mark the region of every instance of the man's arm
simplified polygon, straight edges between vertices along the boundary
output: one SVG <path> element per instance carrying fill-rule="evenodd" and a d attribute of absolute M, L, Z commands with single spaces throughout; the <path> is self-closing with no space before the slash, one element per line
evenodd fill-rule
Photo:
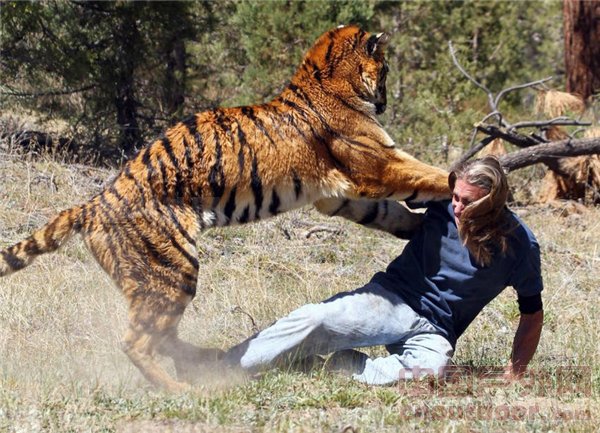
<path fill-rule="evenodd" d="M 506 369 L 506 377 L 512 379 L 517 378 L 526 371 L 527 366 L 535 353 L 540 339 L 543 323 L 543 310 L 538 311 L 530 314 L 521 313 L 520 321 L 514 339 L 511 359 Z"/>

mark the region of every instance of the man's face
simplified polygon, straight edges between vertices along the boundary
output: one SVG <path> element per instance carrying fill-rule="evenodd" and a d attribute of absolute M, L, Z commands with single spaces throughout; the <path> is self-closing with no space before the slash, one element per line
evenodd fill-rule
<path fill-rule="evenodd" d="M 458 225 L 462 214 L 466 206 L 478 200 L 487 194 L 488 191 L 479 187 L 468 183 L 461 179 L 457 179 L 452 194 L 452 205 L 456 224 Z"/>

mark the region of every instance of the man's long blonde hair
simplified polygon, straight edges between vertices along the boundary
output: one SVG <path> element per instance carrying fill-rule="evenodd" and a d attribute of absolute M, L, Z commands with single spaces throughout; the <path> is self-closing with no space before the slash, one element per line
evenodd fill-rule
<path fill-rule="evenodd" d="M 482 188 L 487 192 L 485 196 L 467 206 L 461 215 L 459 227 L 459 234 L 462 241 L 478 264 L 484 266 L 489 266 L 495 253 L 499 251 L 503 254 L 508 253 L 508 236 L 514 228 L 514 224 L 510 224 L 509 212 L 506 206 L 509 190 L 507 178 L 497 158 L 493 156 L 486 157 L 461 163 L 452 170 L 449 176 L 449 185 L 452 191 L 458 178 L 469 184 Z"/>

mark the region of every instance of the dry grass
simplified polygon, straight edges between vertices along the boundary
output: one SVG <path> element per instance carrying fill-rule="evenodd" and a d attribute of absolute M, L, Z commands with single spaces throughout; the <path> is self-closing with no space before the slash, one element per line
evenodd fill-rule
<path fill-rule="evenodd" d="M 536 233 L 542 247 L 544 269 L 546 318 L 541 345 L 532 367 L 554 374 L 556 366 L 592 366 L 593 386 L 589 391 L 578 381 L 573 392 L 564 392 L 551 382 L 547 390 L 532 392 L 517 384 L 497 387 L 479 379 L 452 385 L 412 384 L 405 389 L 367 387 L 317 369 L 307 374 L 274 370 L 255 380 L 208 372 L 195 390 L 184 395 L 169 395 L 150 388 L 119 348 L 120 335 L 124 331 L 126 310 L 123 300 L 78 239 L 57 253 L 41 257 L 28 269 L 0 280 L 0 432 L 70 431 L 177 432 L 306 431 L 512 431 L 549 430 L 597 431 L 600 384 L 600 306 L 600 208 L 572 211 L 567 207 L 525 207 L 517 210 Z M 180 326 L 184 338 L 197 344 L 227 348 L 254 332 L 254 323 L 260 328 L 306 302 L 315 302 L 340 291 L 358 287 L 400 253 L 405 242 L 339 220 L 325 219 L 312 210 L 302 209 L 256 225 L 203 232 L 200 238 L 201 274 L 197 297 Z M 25 162 L 14 155 L 0 154 L 0 248 L 19 240 L 54 213 L 92 196 L 113 173 L 81 166 L 65 165 L 48 160 Z M 508 356 L 518 313 L 514 294 L 509 288 L 482 313 L 459 343 L 456 362 L 475 366 L 503 365 Z M 306 232 L 317 224 L 338 228 L 306 238 Z"/>
<path fill-rule="evenodd" d="M 551 170 L 547 172 L 538 199 L 539 203 L 549 203 L 558 199 L 569 199 L 598 204 L 600 203 L 600 160 L 597 155 L 590 155 L 571 158 L 565 158 L 558 160 L 560 170 L 556 172 Z M 593 118 L 593 109 L 589 109 L 587 113 L 584 101 L 578 96 L 564 92 L 552 90 L 542 90 L 537 93 L 535 110 L 537 114 L 547 118 L 556 118 L 560 116 L 577 115 L 584 118 L 589 117 Z M 546 129 L 546 137 L 552 141 L 564 140 L 570 136 L 565 127 L 553 126 Z M 583 138 L 592 138 L 600 135 L 600 128 L 595 125 L 584 130 Z"/>
<path fill-rule="evenodd" d="M 579 97 L 570 93 L 554 90 L 540 90 L 537 95 L 535 107 L 535 111 L 539 114 L 553 118 L 565 115 L 570 112 L 580 114 L 584 112 L 585 108 L 585 102 Z"/>

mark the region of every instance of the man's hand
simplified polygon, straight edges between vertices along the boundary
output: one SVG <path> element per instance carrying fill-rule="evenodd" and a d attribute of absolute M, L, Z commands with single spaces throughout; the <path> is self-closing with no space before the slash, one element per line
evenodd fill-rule
<path fill-rule="evenodd" d="M 521 314 L 520 321 L 514 339 L 511 359 L 505 370 L 504 377 L 508 380 L 515 380 L 520 378 L 525 372 L 529 363 L 536 351 L 539 341 L 543 324 L 543 311 L 541 310 L 532 314 Z"/>

